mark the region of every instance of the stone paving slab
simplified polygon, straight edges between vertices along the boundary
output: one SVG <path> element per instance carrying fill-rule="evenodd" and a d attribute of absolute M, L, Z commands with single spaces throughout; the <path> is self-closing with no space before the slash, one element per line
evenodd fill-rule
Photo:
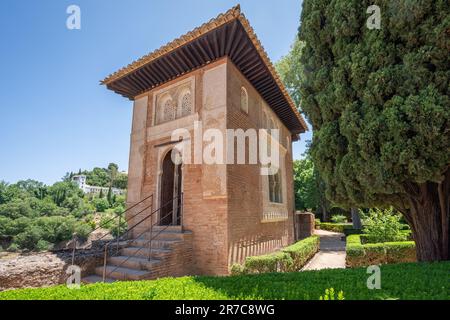
<path fill-rule="evenodd" d="M 316 230 L 315 234 L 319 235 L 320 239 L 320 250 L 305 266 L 301 271 L 308 270 L 334 269 L 341 268 L 345 268 L 345 260 L 346 256 L 345 249 L 345 244 L 344 235 L 340 233 L 332 232 L 324 230 Z"/>

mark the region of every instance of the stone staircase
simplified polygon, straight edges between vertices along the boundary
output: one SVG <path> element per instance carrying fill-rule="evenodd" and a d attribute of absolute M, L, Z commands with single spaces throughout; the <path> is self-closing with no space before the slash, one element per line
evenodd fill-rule
<path fill-rule="evenodd" d="M 138 238 L 127 241 L 127 245 L 120 249 L 118 254 L 115 254 L 107 258 L 106 275 L 105 282 L 157 279 L 156 278 L 170 276 L 180 276 L 190 274 L 192 262 L 192 243 L 191 238 L 193 234 L 189 231 L 182 231 L 181 226 L 154 226 L 152 232 L 153 236 L 150 260 L 149 259 L 149 246 L 150 232 L 146 232 Z M 85 283 L 89 283 L 102 282 L 104 267 L 102 265 L 95 268 L 95 273 L 81 279 Z"/>

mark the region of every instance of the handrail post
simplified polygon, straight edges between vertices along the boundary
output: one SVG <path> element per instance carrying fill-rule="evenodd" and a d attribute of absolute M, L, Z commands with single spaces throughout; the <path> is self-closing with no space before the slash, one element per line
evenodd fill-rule
<path fill-rule="evenodd" d="M 105 245 L 104 254 L 104 259 L 103 272 L 102 281 L 105 282 L 106 276 L 106 269 L 107 261 L 106 263 L 107 259 L 107 252 L 108 244 Z"/>
<path fill-rule="evenodd" d="M 77 235 L 75 231 L 72 236 L 72 266 L 74 265 L 75 255 L 77 240 Z"/>
<path fill-rule="evenodd" d="M 148 254 L 148 261 L 152 260 L 151 259 L 152 249 L 152 243 L 153 233 L 152 235 L 153 227 L 153 215 L 151 210 L 150 223 L 150 234 Z M 153 202 L 152 205 L 153 207 Z"/>
<path fill-rule="evenodd" d="M 118 216 L 119 214 L 118 220 L 117 233 L 116 238 L 117 236 L 116 250 L 117 254 L 119 251 L 119 247 L 120 231 L 121 219 L 121 215 L 119 212 Z"/>

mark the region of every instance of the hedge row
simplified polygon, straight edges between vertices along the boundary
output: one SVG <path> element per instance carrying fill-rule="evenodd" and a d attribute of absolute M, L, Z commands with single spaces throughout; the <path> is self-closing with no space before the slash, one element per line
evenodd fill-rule
<path fill-rule="evenodd" d="M 412 241 L 396 242 L 372 243 L 362 244 L 361 239 L 361 235 L 350 235 L 347 237 L 346 252 L 346 263 L 347 267 L 355 267 L 372 265 L 393 263 L 414 262 L 416 261 L 416 256 L 415 243 Z"/>
<path fill-rule="evenodd" d="M 29 300 L 65 300 L 69 299 L 98 300 L 131 300 L 142 299 L 165 300 L 186 300 L 190 299 L 211 300 L 234 299 L 283 300 L 316 300 L 323 295 L 325 290 L 332 287 L 338 292 L 343 291 L 346 300 L 379 300 L 383 299 L 396 300 L 449 300 L 450 283 L 448 279 L 448 273 L 450 269 L 450 261 L 430 263 L 416 263 L 381 265 L 382 283 L 380 290 L 372 290 L 367 288 L 367 280 L 368 276 L 366 268 L 340 269 L 329 269 L 300 272 L 231 276 L 201 276 L 197 277 L 165 278 L 148 281 L 122 281 L 111 283 L 99 283 L 81 286 L 78 290 L 71 289 L 64 285 L 35 289 L 23 289 L 0 292 L 0 300 L 12 299 Z"/>
<path fill-rule="evenodd" d="M 352 224 L 348 223 L 333 223 L 316 221 L 316 229 L 318 229 L 330 231 L 334 232 L 345 233 L 346 230 L 353 229 L 352 226 Z"/>
<path fill-rule="evenodd" d="M 310 258 L 312 258 L 319 249 L 319 237 L 315 235 L 299 241 L 292 245 L 285 248 L 279 252 L 258 256 L 247 257 L 243 265 L 236 264 L 231 267 L 231 274 L 271 273 L 269 272 L 291 272 L 300 270 Z"/>

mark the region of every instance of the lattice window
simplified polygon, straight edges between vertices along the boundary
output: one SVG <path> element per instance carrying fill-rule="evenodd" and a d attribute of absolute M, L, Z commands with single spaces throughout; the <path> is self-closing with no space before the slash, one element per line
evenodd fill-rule
<path fill-rule="evenodd" d="M 176 109 L 172 101 L 172 99 L 168 99 L 164 102 L 163 107 L 163 122 L 171 121 L 175 119 L 176 115 Z"/>
<path fill-rule="evenodd" d="M 189 91 L 182 96 L 181 103 L 181 116 L 186 116 L 191 114 L 192 110 L 192 101 L 191 94 Z"/>
<path fill-rule="evenodd" d="M 241 99 L 240 103 L 241 107 L 242 108 L 240 109 L 248 114 L 248 95 L 247 90 L 243 87 L 241 87 Z"/>

